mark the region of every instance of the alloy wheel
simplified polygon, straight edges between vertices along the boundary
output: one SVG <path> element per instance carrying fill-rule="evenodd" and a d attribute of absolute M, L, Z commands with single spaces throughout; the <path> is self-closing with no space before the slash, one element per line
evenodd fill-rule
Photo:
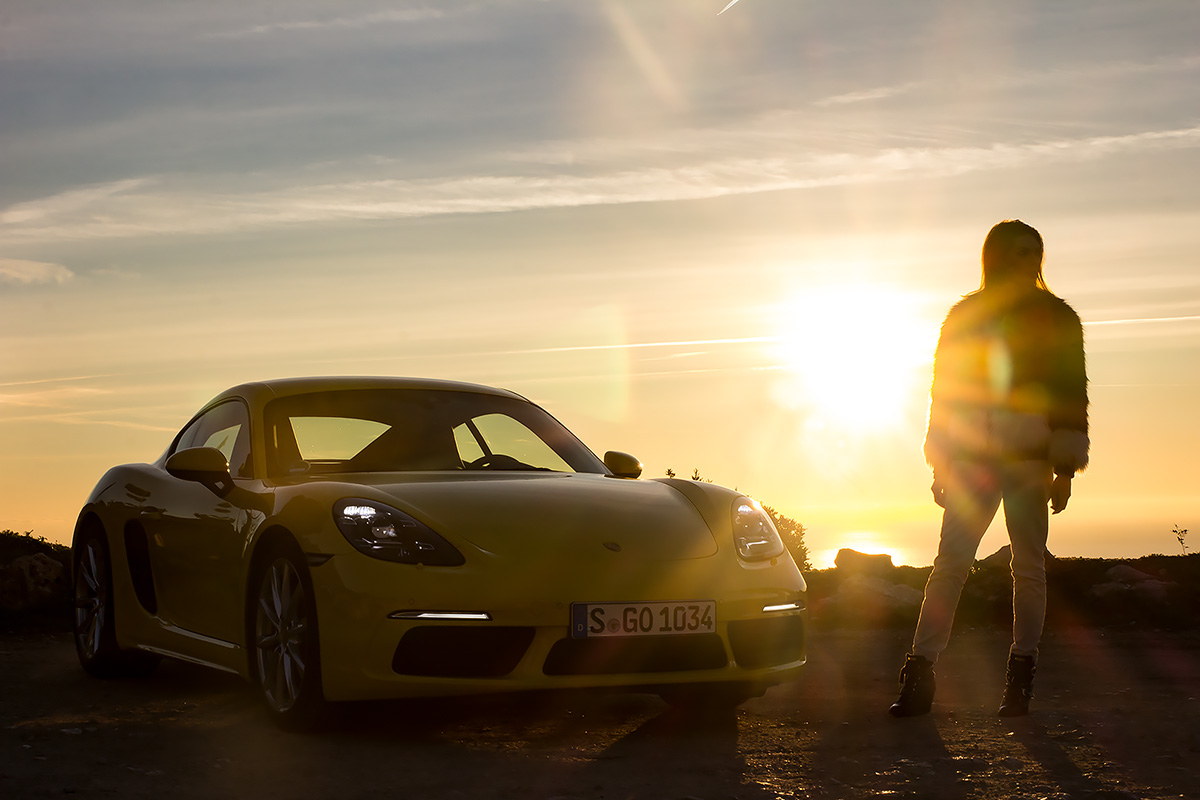
<path fill-rule="evenodd" d="M 269 706 L 277 712 L 287 712 L 301 699 L 306 667 L 306 650 L 308 633 L 307 600 L 303 583 L 293 563 L 288 558 L 278 558 L 264 572 L 260 585 L 255 621 L 255 637 L 258 674 L 261 688 Z"/>
<path fill-rule="evenodd" d="M 107 559 L 105 549 L 97 538 L 88 538 L 85 543 L 77 567 L 75 585 L 75 635 L 82 655 L 88 660 L 94 659 L 101 653 L 102 641 L 108 621 L 107 615 L 108 581 Z"/>

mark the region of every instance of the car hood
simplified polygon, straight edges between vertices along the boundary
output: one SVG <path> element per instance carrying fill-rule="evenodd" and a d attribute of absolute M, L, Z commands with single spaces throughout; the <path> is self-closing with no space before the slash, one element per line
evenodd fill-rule
<path fill-rule="evenodd" d="M 484 551 L 501 556 L 585 554 L 600 554 L 603 548 L 646 560 L 679 560 L 713 556 L 719 548 L 711 530 L 693 504 L 677 490 L 656 481 L 628 480 L 596 475 L 551 473 L 483 473 L 436 480 L 421 480 L 376 484 L 372 487 L 390 496 L 396 506 L 413 514 L 440 533 L 465 540 Z"/>

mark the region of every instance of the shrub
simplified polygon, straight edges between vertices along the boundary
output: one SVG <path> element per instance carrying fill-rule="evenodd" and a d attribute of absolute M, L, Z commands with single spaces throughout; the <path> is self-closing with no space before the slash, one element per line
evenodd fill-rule
<path fill-rule="evenodd" d="M 48 541 L 42 536 L 34 536 L 32 530 L 21 533 L 7 529 L 0 532 L 0 563 L 8 563 L 23 556 L 38 553 L 43 553 L 54 556 L 60 556 L 69 552 L 70 547 L 57 543 Z"/>

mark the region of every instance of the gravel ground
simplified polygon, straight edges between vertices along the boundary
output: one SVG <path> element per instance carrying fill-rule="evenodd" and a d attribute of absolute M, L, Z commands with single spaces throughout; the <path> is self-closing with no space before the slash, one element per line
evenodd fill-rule
<path fill-rule="evenodd" d="M 239 679 L 168 661 L 147 679 L 105 682 L 89 678 L 78 668 L 69 634 L 24 632 L 0 635 L 0 797 L 220 797 L 587 798 L 724 799 L 914 797 L 961 798 L 1200 798 L 1200 633 L 1078 629 L 1046 635 L 1031 717 L 1005 722 L 995 717 L 1006 653 L 1006 635 L 998 630 L 978 629 L 958 633 L 938 667 L 939 693 L 933 715 L 896 721 L 886 715 L 908 635 L 894 630 L 816 631 L 810 645 L 810 663 L 804 679 L 721 715 L 676 713 L 652 695 L 569 694 L 372 704 L 347 707 L 328 730 L 304 736 L 274 730 Z"/>

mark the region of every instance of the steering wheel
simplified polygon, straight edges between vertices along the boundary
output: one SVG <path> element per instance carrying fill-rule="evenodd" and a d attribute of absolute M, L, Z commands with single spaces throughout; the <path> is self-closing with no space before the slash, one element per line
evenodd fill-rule
<path fill-rule="evenodd" d="M 481 457 L 470 462 L 465 465 L 466 469 L 474 469 L 478 470 L 489 469 L 509 470 L 520 469 L 530 469 L 531 467 L 510 456 L 502 454 L 488 454 Z"/>

